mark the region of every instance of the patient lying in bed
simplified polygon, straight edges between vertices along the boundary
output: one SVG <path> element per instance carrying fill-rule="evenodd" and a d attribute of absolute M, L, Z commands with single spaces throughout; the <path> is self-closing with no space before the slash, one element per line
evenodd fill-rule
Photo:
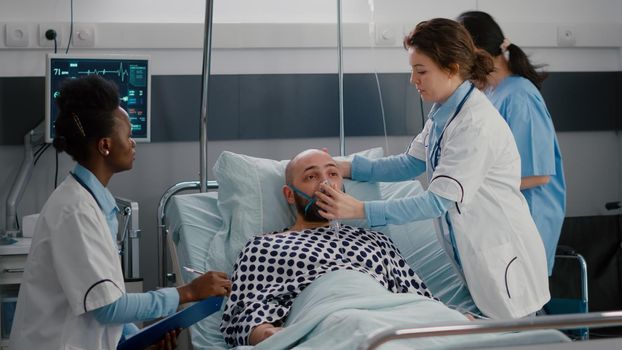
<path fill-rule="evenodd" d="M 386 289 L 394 293 L 414 293 L 433 298 L 426 285 L 407 264 L 391 240 L 382 233 L 344 225 L 336 232 L 331 231 L 327 221 L 319 215 L 314 196 L 321 182 L 328 180 L 333 186 L 340 187 L 342 179 L 335 162 L 327 153 L 317 150 L 309 150 L 299 154 L 291 160 L 286 169 L 286 185 L 282 188 L 285 199 L 296 208 L 296 223 L 283 231 L 255 236 L 246 245 L 240 254 L 234 268 L 231 294 L 226 304 L 220 329 L 227 343 L 233 346 L 257 344 L 277 332 L 287 317 L 294 299 L 317 278 L 331 271 L 342 270 L 356 271 L 370 276 Z"/>

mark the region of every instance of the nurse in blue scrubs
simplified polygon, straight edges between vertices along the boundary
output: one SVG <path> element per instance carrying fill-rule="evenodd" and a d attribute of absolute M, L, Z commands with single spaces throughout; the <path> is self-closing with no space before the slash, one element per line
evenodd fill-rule
<path fill-rule="evenodd" d="M 493 57 L 495 69 L 488 77 L 488 86 L 480 86 L 508 124 L 515 138 L 521 158 L 521 190 L 529 205 L 531 213 L 545 245 L 549 276 L 552 272 L 555 252 L 560 235 L 565 212 L 566 190 L 561 155 L 552 120 L 540 91 L 545 76 L 536 70 L 520 47 L 510 42 L 504 35 L 500 27 L 489 14 L 478 11 L 469 11 L 460 15 L 458 19 L 470 33 L 476 46 L 490 53 Z"/>

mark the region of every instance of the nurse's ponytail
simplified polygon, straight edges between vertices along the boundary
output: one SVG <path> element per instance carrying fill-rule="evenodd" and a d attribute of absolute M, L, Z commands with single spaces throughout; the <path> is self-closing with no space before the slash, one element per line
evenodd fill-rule
<path fill-rule="evenodd" d="M 508 52 L 508 63 L 509 69 L 513 74 L 521 76 L 529 80 L 539 89 L 541 89 L 542 83 L 546 78 L 548 74 L 536 71 L 543 67 L 540 65 L 534 65 L 529 61 L 528 57 L 520 47 L 510 42 L 505 37 L 500 27 L 490 15 L 484 12 L 478 11 L 469 11 L 461 14 L 457 19 L 468 31 L 472 37 L 476 46 L 486 51 L 494 58 Z"/>
<path fill-rule="evenodd" d="M 406 49 L 415 48 L 423 53 L 431 59 L 441 68 L 452 72 L 457 69 L 462 79 L 474 81 L 478 86 L 485 85 L 488 76 L 494 69 L 492 57 L 484 50 L 477 49 L 468 31 L 456 21 L 443 18 L 435 18 L 418 24 L 410 34 L 404 38 L 403 44 Z"/>
<path fill-rule="evenodd" d="M 542 86 L 543 81 L 547 78 L 547 74 L 543 72 L 539 72 L 536 70 L 544 66 L 539 64 L 538 66 L 531 64 L 527 56 L 521 48 L 514 44 L 510 43 L 507 47 L 509 68 L 512 73 L 523 77 L 529 80 L 540 90 Z"/>
<path fill-rule="evenodd" d="M 470 76 L 469 80 L 474 81 L 477 86 L 485 86 L 487 82 L 488 76 L 494 69 L 494 64 L 492 59 L 490 55 L 486 51 L 479 49 L 475 49 L 475 57 Z"/>

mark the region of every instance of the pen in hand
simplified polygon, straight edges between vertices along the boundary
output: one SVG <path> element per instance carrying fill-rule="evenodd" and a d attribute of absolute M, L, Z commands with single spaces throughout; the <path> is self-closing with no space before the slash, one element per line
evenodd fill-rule
<path fill-rule="evenodd" d="M 183 266 L 183 269 L 186 271 L 197 274 L 198 275 L 202 275 L 205 273 L 199 270 L 195 269 L 185 266 Z"/>

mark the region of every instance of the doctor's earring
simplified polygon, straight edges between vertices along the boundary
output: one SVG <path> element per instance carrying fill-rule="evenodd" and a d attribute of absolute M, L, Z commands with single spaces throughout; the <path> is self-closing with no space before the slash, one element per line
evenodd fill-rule
<path fill-rule="evenodd" d="M 109 155 L 109 151 L 107 150 L 104 151 L 104 156 L 108 156 Z"/>

